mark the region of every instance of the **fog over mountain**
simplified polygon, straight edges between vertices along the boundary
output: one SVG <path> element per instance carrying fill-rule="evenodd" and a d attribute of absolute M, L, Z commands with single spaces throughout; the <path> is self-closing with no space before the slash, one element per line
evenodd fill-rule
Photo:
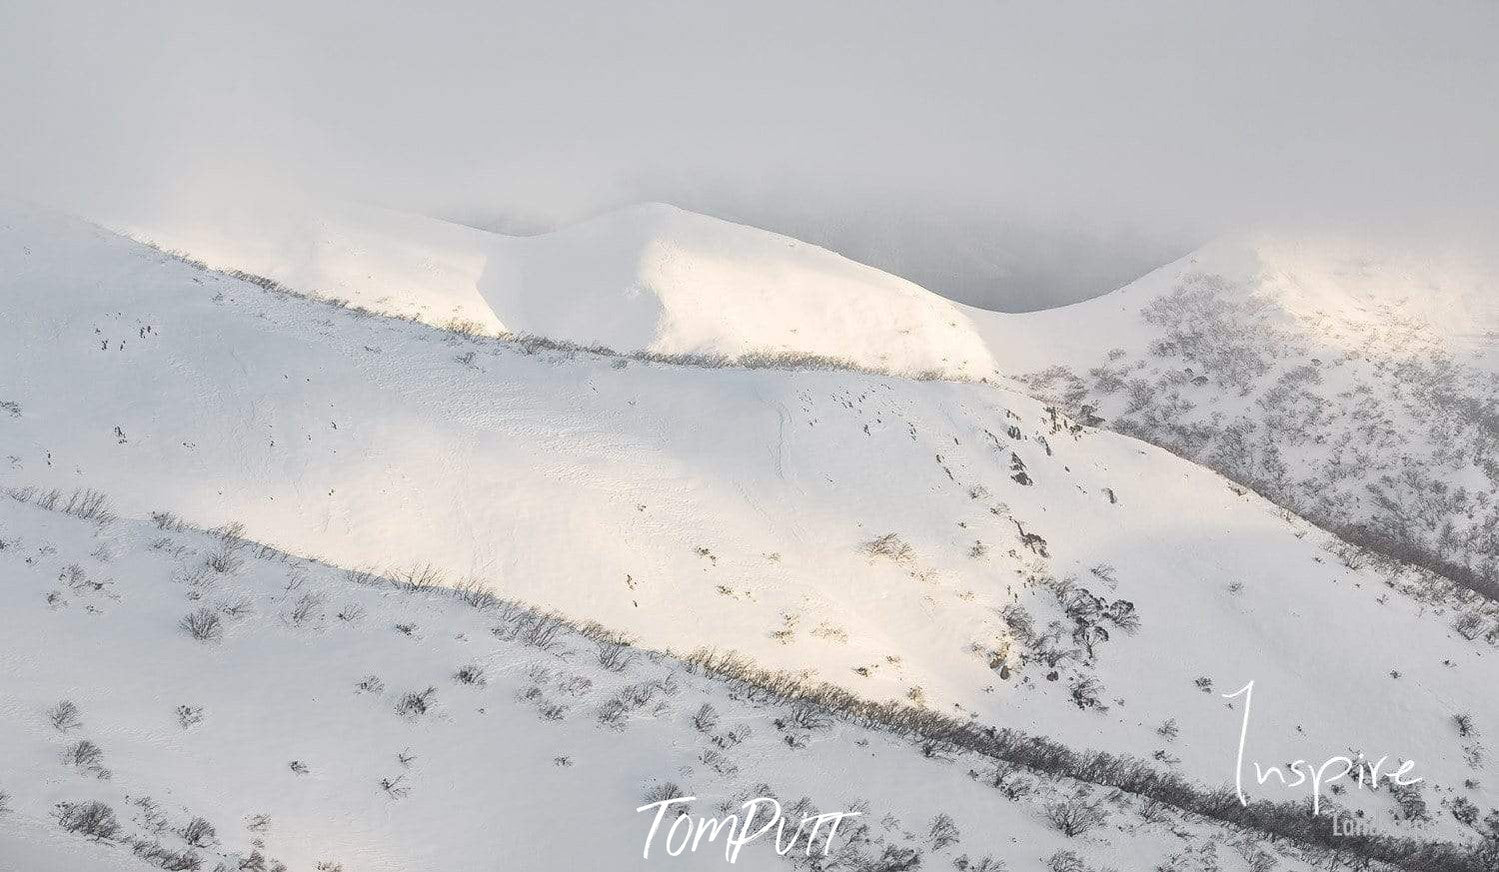
<path fill-rule="evenodd" d="M 0 9 L 0 106 L 9 133 L 0 144 L 0 189 L 98 215 L 114 200 L 171 202 L 200 188 L 280 182 L 498 230 L 546 230 L 637 201 L 660 201 L 805 238 L 967 302 L 1002 309 L 1034 308 L 1098 294 L 1242 224 L 1310 218 L 1421 227 L 1491 227 L 1499 189 L 1492 153 L 1499 136 L 1499 111 L 1489 92 L 1498 78 L 1499 6 L 1492 2 L 1267 2 L 1226 6 L 1150 1 L 1093 6 L 1006 3 L 814 5 L 773 0 L 752 4 L 531 4 L 465 1 L 413 6 L 272 1 L 247 7 L 212 2 L 105 8 L 73 3 L 12 2 Z"/>

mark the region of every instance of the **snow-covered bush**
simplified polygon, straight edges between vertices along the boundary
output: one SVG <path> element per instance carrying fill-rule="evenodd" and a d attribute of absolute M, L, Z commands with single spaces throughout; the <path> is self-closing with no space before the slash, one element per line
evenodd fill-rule
<path fill-rule="evenodd" d="M 1098 802 L 1090 802 L 1080 796 L 1051 803 L 1045 807 L 1045 816 L 1054 827 L 1068 837 L 1078 836 L 1100 826 L 1107 820 L 1108 814 Z"/>
<path fill-rule="evenodd" d="M 113 810 L 107 804 L 97 801 L 59 803 L 54 812 L 59 824 L 66 832 L 78 834 L 100 841 L 112 840 L 120 831 L 120 825 Z"/>
<path fill-rule="evenodd" d="M 179 623 L 180 628 L 196 640 L 205 642 L 218 640 L 222 635 L 223 629 L 222 620 L 217 613 L 207 607 L 201 607 L 184 616 Z"/>

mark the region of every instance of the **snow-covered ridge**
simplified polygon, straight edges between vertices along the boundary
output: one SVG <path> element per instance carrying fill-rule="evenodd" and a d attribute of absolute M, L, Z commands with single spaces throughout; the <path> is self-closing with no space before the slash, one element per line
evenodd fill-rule
<path fill-rule="evenodd" d="M 211 208 L 111 222 L 116 229 L 220 268 L 262 275 L 290 288 L 339 298 L 369 309 L 487 333 L 529 334 L 581 345 L 602 345 L 618 351 L 739 357 L 814 356 L 866 369 L 973 379 L 995 376 L 992 358 L 962 308 L 908 281 L 788 237 L 655 203 L 630 207 L 538 237 L 510 237 L 419 216 L 351 204 L 288 200 L 218 202 Z"/>
<path fill-rule="evenodd" d="M 1108 427 L 1155 442 L 1224 473 L 1321 524 L 1391 554 L 1433 567 L 1492 598 L 1499 598 L 1499 461 L 1499 258 L 1487 252 L 1330 237 L 1254 234 L 1219 241 L 1116 292 L 1084 303 L 1040 313 L 976 319 L 1003 369 L 1021 378 L 1031 393 L 1051 399 L 1078 414 L 1096 414 Z"/>
<path fill-rule="evenodd" d="M 1070 359 L 1085 359 L 1099 351 L 1142 344 L 1156 337 L 1151 325 L 1141 321 L 1141 309 L 1195 277 L 1213 276 L 1231 299 L 1253 302 L 1257 311 L 1334 352 L 1349 351 L 1398 327 L 1410 326 L 1424 348 L 1442 348 L 1465 358 L 1499 366 L 1499 253 L 1419 242 L 1406 243 L 1323 231 L 1262 230 L 1225 236 L 1121 288 L 1080 303 L 1031 313 L 1006 314 L 969 310 L 998 361 L 1020 374 Z M 1387 344 L 1374 350 L 1390 353 Z"/>

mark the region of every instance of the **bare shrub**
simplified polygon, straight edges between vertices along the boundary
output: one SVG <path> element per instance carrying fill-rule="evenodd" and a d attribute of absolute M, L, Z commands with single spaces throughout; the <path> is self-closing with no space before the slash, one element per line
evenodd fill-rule
<path fill-rule="evenodd" d="M 726 756 L 719 751 L 710 748 L 702 752 L 698 757 L 699 761 L 717 773 L 726 777 L 731 777 L 738 773 L 738 767 L 731 762 Z"/>
<path fill-rule="evenodd" d="M 117 517 L 110 508 L 107 496 L 101 492 L 91 489 L 81 489 L 73 492 L 61 510 L 67 514 L 101 525 L 112 523 Z"/>
<path fill-rule="evenodd" d="M 209 531 L 213 536 L 233 548 L 241 548 L 245 543 L 244 526 L 241 522 L 233 521 L 214 528 Z"/>
<path fill-rule="evenodd" d="M 1423 822 L 1431 820 L 1427 804 L 1422 794 L 1422 787 L 1421 783 L 1399 784 L 1392 780 L 1385 782 L 1387 788 L 1393 795 L 1398 811 L 1395 816 L 1397 820 Z"/>
<path fill-rule="evenodd" d="M 33 486 L 27 486 L 16 488 L 4 488 L 5 495 L 18 502 L 25 504 L 31 503 L 36 493 L 36 488 Z"/>
<path fill-rule="evenodd" d="M 439 326 L 446 331 L 467 338 L 476 338 L 485 334 L 484 326 L 478 322 L 470 319 L 465 319 L 454 316 Z"/>
<path fill-rule="evenodd" d="M 898 562 L 908 561 L 914 557 L 914 549 L 896 533 L 889 532 L 863 544 L 863 549 L 872 556 L 886 558 Z"/>
<path fill-rule="evenodd" d="M 601 706 L 598 712 L 598 719 L 601 724 L 616 729 L 623 728 L 627 716 L 651 704 L 662 693 L 669 695 L 676 693 L 678 689 L 674 679 L 669 676 L 662 680 L 644 681 L 629 685 L 621 689 Z"/>
<path fill-rule="evenodd" d="M 481 610 L 491 609 L 499 605 L 500 599 L 493 591 L 490 585 L 482 580 L 471 577 L 460 583 L 455 589 L 456 594 L 460 600 L 471 607 Z"/>
<path fill-rule="evenodd" d="M 598 642 L 598 661 L 605 668 L 611 671 L 620 672 L 626 668 L 634 658 L 627 643 L 616 640 L 606 640 Z"/>
<path fill-rule="evenodd" d="M 243 563 L 240 545 L 230 540 L 221 540 L 220 545 L 205 558 L 205 564 L 211 569 L 218 573 L 226 575 L 236 573 Z"/>
<path fill-rule="evenodd" d="M 1475 612 L 1468 611 L 1461 614 L 1455 621 L 1453 625 L 1454 629 L 1467 640 L 1473 641 L 1483 634 L 1486 623 L 1481 615 Z"/>
<path fill-rule="evenodd" d="M 499 638 L 520 641 L 543 650 L 550 650 L 557 642 L 560 635 L 567 626 L 564 620 L 554 615 L 544 615 L 531 612 L 524 612 L 517 615 L 508 623 L 494 629 L 493 633 Z"/>
<path fill-rule="evenodd" d="M 47 710 L 47 717 L 53 728 L 62 733 L 82 726 L 81 712 L 77 705 L 70 701 L 65 700 L 58 703 Z"/>
<path fill-rule="evenodd" d="M 297 602 L 287 614 L 287 620 L 293 627 L 301 627 L 321 617 L 321 607 L 324 601 L 321 595 L 314 593 L 308 593 L 299 598 Z"/>
<path fill-rule="evenodd" d="M 194 872 L 202 868 L 203 860 L 197 853 L 191 850 L 175 850 L 155 841 L 138 840 L 133 844 L 132 851 L 135 856 L 148 864 L 156 866 L 168 872 Z"/>
<path fill-rule="evenodd" d="M 952 759 L 961 749 L 944 730 L 923 736 L 920 741 L 918 746 L 922 756 L 929 759 L 946 760 Z"/>
<path fill-rule="evenodd" d="M 422 692 L 409 692 L 403 695 L 397 704 L 396 709 L 399 714 L 406 717 L 416 717 L 425 714 L 429 711 L 436 693 L 436 687 L 430 687 Z"/>
<path fill-rule="evenodd" d="M 71 744 L 63 753 L 63 763 L 82 769 L 91 770 L 96 769 L 103 763 L 103 749 L 90 740 L 84 739 Z"/>
<path fill-rule="evenodd" d="M 970 775 L 975 778 L 982 777 L 1008 799 L 1014 801 L 1027 797 L 1036 790 L 1037 781 L 1024 771 L 1023 767 L 1009 761 L 995 760 L 989 772 L 982 776 L 977 771 L 970 771 Z"/>
<path fill-rule="evenodd" d="M 443 571 L 429 564 L 417 566 L 413 566 L 402 574 L 394 581 L 398 587 L 411 592 L 421 592 L 445 586 L 446 576 Z"/>
<path fill-rule="evenodd" d="M 202 706 L 179 705 L 176 710 L 177 717 L 182 728 L 186 729 L 201 723 L 204 717 Z"/>
<path fill-rule="evenodd" d="M 398 799 L 403 798 L 410 794 L 410 788 L 403 784 L 405 774 L 392 778 L 383 778 L 378 782 L 380 787 L 387 795 L 393 799 Z"/>
<path fill-rule="evenodd" d="M 140 796 L 132 799 L 127 797 L 127 802 L 138 809 L 138 815 L 135 820 L 148 834 L 159 835 L 167 831 L 168 827 L 166 814 L 162 811 L 161 805 L 149 796 Z"/>
<path fill-rule="evenodd" d="M 1468 826 L 1474 826 L 1479 819 L 1480 811 L 1477 805 L 1467 798 L 1459 796 L 1453 799 L 1450 806 L 1451 813 L 1458 822 Z"/>
<path fill-rule="evenodd" d="M 179 623 L 179 627 L 193 638 L 201 642 L 217 641 L 223 634 L 222 620 L 216 612 L 207 608 L 199 608 L 183 617 Z"/>
<path fill-rule="evenodd" d="M 454 675 L 454 680 L 459 683 L 471 686 L 482 686 L 488 683 L 485 671 L 481 666 L 470 664 L 459 669 Z"/>
<path fill-rule="evenodd" d="M 1000 611 L 1000 615 L 1007 627 L 1020 641 L 1027 642 L 1036 638 L 1034 619 L 1024 606 L 1017 603 L 1012 602 L 1005 605 Z"/>
<path fill-rule="evenodd" d="M 957 844 L 961 837 L 960 831 L 951 817 L 945 813 L 939 813 L 933 820 L 929 833 L 929 840 L 932 850 L 939 851 L 951 845 Z"/>
<path fill-rule="evenodd" d="M 345 576 L 351 583 L 368 586 L 380 584 L 386 580 L 375 567 L 346 568 Z"/>
<path fill-rule="evenodd" d="M 1117 571 L 1115 567 L 1106 563 L 1099 563 L 1089 568 L 1090 573 L 1104 582 L 1112 590 L 1118 586 Z"/>
<path fill-rule="evenodd" d="M 625 730 L 625 719 L 630 713 L 630 709 L 618 700 L 609 700 L 598 708 L 598 722 L 605 727 L 609 727 L 613 730 Z"/>
<path fill-rule="evenodd" d="M 153 523 L 160 529 L 164 531 L 180 531 L 188 526 L 179 516 L 172 512 L 163 510 L 152 512 L 150 516 Z"/>
<path fill-rule="evenodd" d="M 111 583 L 107 582 L 98 582 L 90 579 L 82 567 L 75 563 L 65 566 L 58 579 L 65 583 L 74 593 L 98 593 Z"/>
<path fill-rule="evenodd" d="M 191 847 L 200 848 L 210 848 L 217 842 L 216 828 L 208 821 L 201 817 L 194 817 L 178 832 L 185 843 Z"/>
<path fill-rule="evenodd" d="M 62 492 L 55 488 L 45 492 L 39 492 L 32 486 L 20 488 L 7 488 L 5 494 L 22 503 L 29 503 L 42 510 L 62 512 L 101 525 L 112 523 L 117 517 L 110 508 L 107 495 L 92 489 L 75 489 L 65 502 Z"/>
<path fill-rule="evenodd" d="M 717 711 L 710 703 L 704 702 L 692 717 L 692 722 L 695 728 L 702 733 L 709 733 L 715 728 L 719 721 L 719 715 Z"/>
<path fill-rule="evenodd" d="M 814 704 L 804 702 L 793 706 L 789 717 L 785 719 L 786 723 L 797 728 L 810 731 L 816 731 L 828 728 L 832 723 L 832 718 L 828 713 Z"/>
<path fill-rule="evenodd" d="M 663 782 L 653 786 L 646 791 L 642 798 L 642 805 L 647 805 L 667 800 L 683 798 L 689 796 L 675 782 Z M 679 812 L 679 816 L 687 814 L 690 806 L 686 803 L 679 803 L 671 806 Z"/>
<path fill-rule="evenodd" d="M 1158 798 L 1152 797 L 1142 797 L 1140 803 L 1138 811 L 1141 818 L 1149 823 L 1164 823 L 1170 820 L 1170 807 Z"/>
<path fill-rule="evenodd" d="M 120 831 L 120 825 L 112 809 L 98 800 L 80 803 L 64 802 L 57 805 L 54 812 L 59 824 L 66 832 L 78 834 L 100 841 L 113 840 Z"/>
<path fill-rule="evenodd" d="M 1108 814 L 1098 803 L 1087 801 L 1081 798 L 1072 798 L 1047 804 L 1045 810 L 1046 819 L 1058 830 L 1068 837 L 1074 837 L 1087 832 L 1101 825 L 1107 820 Z"/>

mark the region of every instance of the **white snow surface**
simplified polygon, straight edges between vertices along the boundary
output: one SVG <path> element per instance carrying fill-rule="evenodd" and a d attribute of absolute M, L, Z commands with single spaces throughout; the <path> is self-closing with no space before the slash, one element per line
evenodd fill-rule
<path fill-rule="evenodd" d="M 1499 368 L 1499 253 L 1413 241 L 1404 245 L 1384 238 L 1365 238 L 1325 230 L 1297 232 L 1287 229 L 1248 231 L 1221 238 L 1117 290 L 1080 303 L 1028 313 L 994 313 L 967 307 L 997 358 L 1011 374 L 1035 371 L 1060 362 L 1086 362 L 1098 356 L 1097 350 L 1129 346 L 1155 337 L 1140 321 L 1140 309 L 1193 276 L 1220 276 L 1234 293 L 1254 299 L 1282 324 L 1296 324 L 1330 354 L 1362 346 L 1372 334 L 1388 331 L 1392 321 L 1418 324 L 1428 342 Z"/>
<path fill-rule="evenodd" d="M 789 237 L 658 204 L 633 206 L 541 236 L 511 237 L 410 214 L 329 200 L 243 198 L 115 221 L 117 228 L 170 249 L 181 250 L 213 266 L 255 273 L 295 289 L 322 293 L 370 309 L 493 333 L 527 334 L 629 352 L 742 356 L 814 355 L 873 369 L 974 378 L 994 376 L 993 360 L 961 307 L 910 282 Z"/>
<path fill-rule="evenodd" d="M 1470 583 L 1499 597 L 1499 592 L 1499 423 L 1499 252 L 1332 235 L 1257 232 L 1220 240 L 1113 293 L 1076 305 L 1027 315 L 974 316 L 1002 369 L 1029 391 L 1077 414 L 1090 405 L 1109 428 L 1139 436 L 1220 471 L 1329 528 L 1366 530 L 1364 537 L 1399 555 L 1421 552 L 1424 564 L 1470 576 Z"/>
<path fill-rule="evenodd" d="M 1241 712 L 1219 695 L 1257 681 L 1250 758 L 1270 765 L 1360 751 L 1417 761 L 1434 821 L 1396 822 L 1389 794 L 1352 791 L 1337 799 L 1393 833 L 1463 839 L 1444 804 L 1461 795 L 1492 807 L 1499 771 L 1451 726 L 1461 712 L 1486 731 L 1499 724 L 1493 644 L 1452 629 L 1465 606 L 1436 579 L 1399 564 L 1350 559 L 1332 536 L 1200 466 L 1126 436 L 1079 426 L 1036 399 L 991 384 L 912 380 L 871 373 L 683 366 L 474 337 L 289 296 L 202 269 L 84 223 L 10 206 L 0 218 L 0 283 L 8 313 L 0 328 L 0 484 L 12 489 L 95 488 L 109 495 L 126 531 L 165 511 L 207 528 L 239 521 L 250 538 L 339 567 L 372 566 L 392 575 L 432 566 L 450 582 L 483 577 L 503 595 L 627 633 L 647 650 L 736 649 L 764 665 L 831 682 L 873 700 L 898 700 L 1087 747 L 1158 759 L 1204 785 L 1232 781 Z M 281 695 L 280 674 L 308 699 L 351 691 L 370 658 L 411 641 L 388 628 L 405 604 L 367 604 L 380 642 L 346 639 L 335 619 L 309 637 L 275 625 L 294 600 L 267 578 L 195 599 L 165 565 L 84 558 L 88 534 L 27 519 L 21 506 L 6 554 L 7 679 L 0 704 L 9 734 L 34 755 L 0 772 L 0 786 L 26 802 L 25 822 L 43 828 L 46 805 L 75 794 L 43 743 L 37 707 L 73 693 L 143 755 L 176 747 L 170 710 L 199 683 L 247 682 L 230 734 L 195 752 L 233 758 L 231 774 L 196 790 L 250 793 L 221 807 L 226 821 L 283 787 L 248 769 L 322 730 L 286 712 L 268 719 L 289 741 L 246 735 L 254 704 Z M 487 868 L 449 843 L 428 842 L 438 816 L 405 818 L 370 786 L 374 763 L 358 770 L 368 804 L 336 838 L 328 804 L 297 805 L 294 845 L 331 845 L 364 861 L 350 868 Z M 414 617 L 427 641 L 402 672 L 401 690 L 442 682 L 485 627 L 456 628 L 438 614 Z M 169 606 L 231 608 L 234 593 L 260 599 L 255 623 L 231 622 L 218 663 L 194 661 Z M 1077 587 L 1136 608 L 1139 630 L 1113 626 L 1087 657 L 1063 608 Z M 589 772 L 619 790 L 597 799 L 626 806 L 648 769 L 685 765 L 654 738 Z M 973 359 L 971 318 L 951 343 L 930 338 L 946 305 L 911 296 L 930 328 L 910 339 L 901 368 Z M 68 611 L 48 612 L 43 590 L 69 560 L 117 583 L 122 604 L 67 593 Z M 618 216 L 535 242 L 527 264 L 566 265 L 589 237 L 618 242 Z M 55 834 L 14 836 L 0 817 L 0 836 L 40 857 L 28 869 L 68 868 L 79 847 Z M 848 344 L 798 349 L 849 358 L 866 341 L 768 306 L 754 331 L 794 322 Z M 576 738 L 515 753 L 525 768 L 611 738 L 579 714 Z M 500 788 L 477 779 L 423 793 L 484 810 Z M 119 663 L 131 682 L 58 664 L 72 644 Z M 895 797 L 929 772 L 874 768 L 869 796 Z M 140 681 L 169 670 L 152 728 L 137 724 Z M 1044 840 L 1018 822 L 1011 868 L 1033 868 Z M 768 753 L 740 766 L 750 781 L 801 768 Z M 698 299 L 699 338 L 738 321 L 710 319 L 726 291 Z M 106 551 L 145 556 L 145 532 L 110 532 Z M 624 217 L 716 229 L 682 213 L 651 207 Z M 640 244 L 600 245 L 598 264 L 639 263 Z M 573 844 L 559 869 L 620 865 Z M 458 748 L 488 727 L 468 721 L 429 741 Z M 1147 869 L 1152 859 L 1112 860 L 1110 843 L 1081 842 L 1097 862 Z M 1102 317 L 1079 320 L 1074 349 L 1108 336 Z M 940 804 L 919 792 L 906 807 L 917 830 Z M 344 579 L 326 572 L 318 583 L 331 613 Z M 513 671 L 512 654 L 487 648 L 472 655 Z M 392 271 L 367 286 L 392 294 L 407 274 Z M 990 335 L 995 350 L 1021 348 L 1021 332 Z M 845 758 L 819 771 L 835 782 L 856 765 Z M 233 263 L 291 285 L 299 274 Z M 546 838 L 503 842 L 503 851 L 535 851 Z M 1076 704 L 1076 690 L 1098 681 L 1096 704 Z M 461 772 L 472 760 L 445 756 L 439 772 Z M 1264 788 L 1265 799 L 1296 799 L 1306 792 Z M 723 254 L 746 268 L 770 254 Z M 406 735 L 378 733 L 387 757 Z M 631 321 L 594 300 L 600 321 Z M 556 787 L 557 814 L 577 788 Z M 436 315 L 462 313 L 425 296 Z M 763 245 L 802 251 L 767 233 Z M 202 558 L 177 554 L 189 575 Z M 1017 605 L 1034 629 L 1017 627 Z"/>
<path fill-rule="evenodd" d="M 1144 821 L 1139 797 L 1019 772 L 1009 782 L 1025 791 L 1012 800 L 968 772 L 993 770 L 983 758 L 927 759 L 907 740 L 836 719 L 788 727 L 789 707 L 761 701 L 659 655 L 630 653 L 613 669 L 600 665 L 600 646 L 568 630 L 544 648 L 495 633 L 516 620 L 500 608 L 473 609 L 454 598 L 351 583 L 335 569 L 245 544 L 230 572 L 205 571 L 206 558 L 224 551 L 219 537 L 128 520 L 102 525 L 0 499 L 0 613 L 9 619 L 0 643 L 4 681 L 0 686 L 0 787 L 8 796 L 0 821 L 0 870 L 7 872 L 116 872 L 154 868 L 134 855 L 138 844 L 196 858 L 202 869 L 343 869 L 347 872 L 627 869 L 807 869 L 805 832 L 784 861 L 774 856 L 771 830 L 728 865 L 723 834 L 678 857 L 665 855 L 669 817 L 644 858 L 651 817 L 635 812 L 654 788 L 673 783 L 695 817 L 726 817 L 748 798 L 775 797 L 790 820 L 780 838 L 786 845 L 807 810 L 858 812 L 839 826 L 830 868 L 868 870 L 887 851 L 919 853 L 926 869 L 1000 859 L 1011 869 L 1040 868 L 1057 852 L 1072 852 L 1097 866 L 1137 869 L 1217 858 L 1235 871 L 1253 857 L 1279 858 L 1281 870 L 1311 872 L 1310 861 L 1221 825 L 1163 810 Z M 92 802 L 109 805 L 120 828 L 109 840 L 86 839 L 58 827 L 56 806 Z M 1068 838 L 1046 823 L 1045 808 L 1078 795 L 1100 805 L 1109 821 L 1086 836 Z M 196 642 L 177 626 L 182 615 L 204 603 L 233 603 L 219 639 Z M 101 749 L 102 759 L 85 767 L 62 761 L 66 750 L 84 740 Z M 947 815 L 959 840 L 937 847 L 929 834 L 938 815 Z M 64 699 L 77 707 L 74 720 L 57 727 L 48 715 Z M 212 835 L 185 838 L 194 817 L 212 825 Z M 407 693 L 422 696 L 422 709 L 397 710 Z"/>

